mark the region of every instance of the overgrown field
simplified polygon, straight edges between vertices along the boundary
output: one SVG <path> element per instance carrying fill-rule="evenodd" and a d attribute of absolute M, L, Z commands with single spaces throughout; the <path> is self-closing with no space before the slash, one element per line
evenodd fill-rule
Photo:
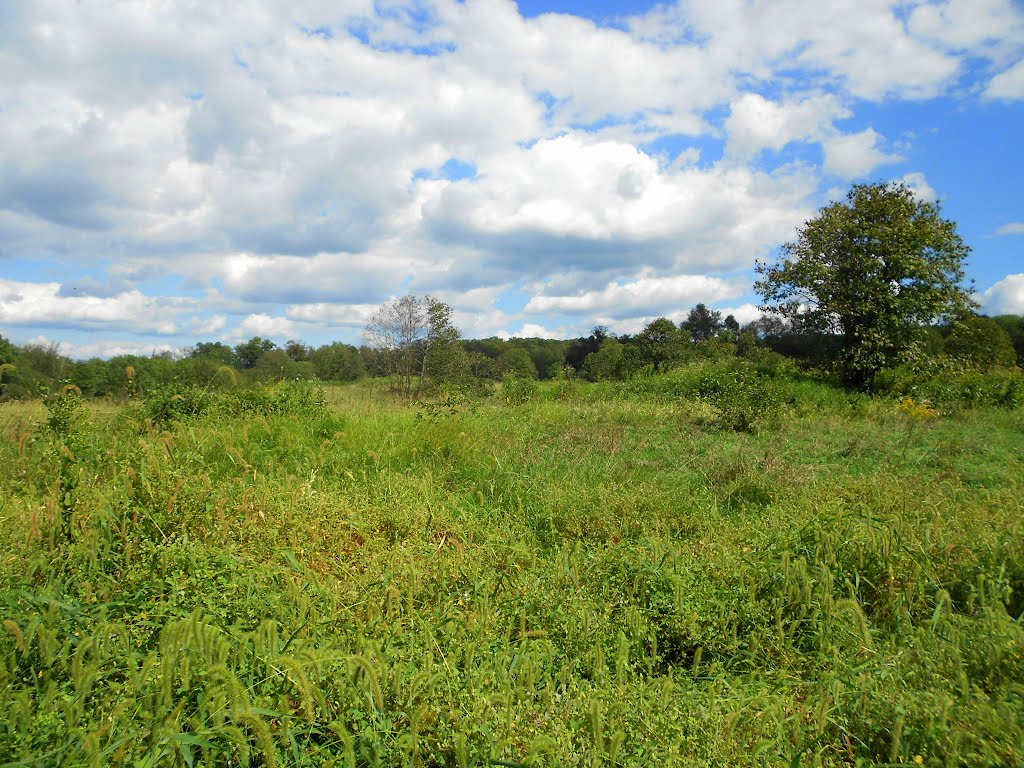
<path fill-rule="evenodd" d="M 870 765 L 1003 766 L 1024 764 L 1024 408 L 995 406 L 935 412 L 927 404 L 847 394 L 810 381 L 765 382 L 742 375 L 696 382 L 685 373 L 640 384 L 513 386 L 487 400 L 411 406 L 386 402 L 363 387 L 330 390 L 325 405 L 314 390 L 284 386 L 211 398 L 167 393 L 144 405 L 82 404 L 73 393 L 44 404 L 4 404 L 0 414 L 0 765 L 253 766 L 577 766 Z"/>

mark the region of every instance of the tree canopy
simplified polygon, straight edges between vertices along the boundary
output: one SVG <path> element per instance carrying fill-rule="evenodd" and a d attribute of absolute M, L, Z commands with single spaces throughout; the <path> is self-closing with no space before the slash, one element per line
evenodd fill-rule
<path fill-rule="evenodd" d="M 703 342 L 718 335 L 725 328 L 720 311 L 710 310 L 704 303 L 698 303 L 688 314 L 687 319 L 680 324 L 682 329 L 690 333 L 695 343 Z"/>
<path fill-rule="evenodd" d="M 652 366 L 654 371 L 666 371 L 679 364 L 692 349 L 693 339 L 689 332 L 676 326 L 670 319 L 661 317 L 648 324 L 635 338 L 643 362 Z"/>
<path fill-rule="evenodd" d="M 353 346 L 339 342 L 335 342 L 320 347 L 311 353 L 310 357 L 315 375 L 320 379 L 326 381 L 352 381 L 366 376 L 367 371 L 358 349 Z"/>
<path fill-rule="evenodd" d="M 914 359 L 922 351 L 922 328 L 941 319 L 955 318 L 970 312 L 974 305 L 962 283 L 965 260 L 970 251 L 957 232 L 954 222 L 941 218 L 939 204 L 921 200 L 902 183 L 855 185 L 844 200 L 825 207 L 799 230 L 797 240 L 783 245 L 780 263 L 757 265 L 761 278 L 754 287 L 766 302 L 761 310 L 776 313 L 808 331 L 836 335 L 838 342 L 835 362 L 846 385 L 867 387 L 881 369 Z"/>
<path fill-rule="evenodd" d="M 271 340 L 257 336 L 244 343 L 238 344 L 234 349 L 238 363 L 242 368 L 247 369 L 255 368 L 257 363 L 263 354 L 276 348 L 276 344 Z"/>
<path fill-rule="evenodd" d="M 1024 316 L 1018 315 L 1001 315 L 993 318 L 1008 334 L 1015 350 L 1017 358 L 1017 364 L 1024 369 Z"/>

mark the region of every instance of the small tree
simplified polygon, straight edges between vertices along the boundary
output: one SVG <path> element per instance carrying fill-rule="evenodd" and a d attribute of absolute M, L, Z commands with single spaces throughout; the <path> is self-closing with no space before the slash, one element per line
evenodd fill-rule
<path fill-rule="evenodd" d="M 724 318 L 722 334 L 726 336 L 733 341 L 737 341 L 740 333 L 740 324 L 731 313 Z"/>
<path fill-rule="evenodd" d="M 417 347 L 426 334 L 427 328 L 426 312 L 422 300 L 412 295 L 406 295 L 379 308 L 370 318 L 363 336 L 370 347 L 377 349 L 379 353 L 378 363 L 388 377 L 392 378 L 395 388 L 406 396 L 411 397 L 414 377 L 418 371 L 417 358 Z"/>
<path fill-rule="evenodd" d="M 961 316 L 974 306 L 962 283 L 964 276 L 963 264 L 969 252 L 951 221 L 940 218 L 938 204 L 922 201 L 904 184 L 855 185 L 845 201 L 825 207 L 799 231 L 797 241 L 783 245 L 783 261 L 774 265 L 758 264 L 757 271 L 763 276 L 754 287 L 767 303 L 761 309 L 775 313 L 809 331 L 835 335 L 838 341 L 835 362 L 846 385 L 858 388 L 868 387 L 881 369 L 912 360 L 921 354 L 921 328 L 941 319 Z"/>
<path fill-rule="evenodd" d="M 770 315 L 763 315 L 756 320 L 749 322 L 740 329 L 742 333 L 750 333 L 757 339 L 761 340 L 774 337 L 779 337 L 790 331 L 789 323 L 781 317 Z"/>
<path fill-rule="evenodd" d="M 625 378 L 625 346 L 616 338 L 606 338 L 602 343 L 600 350 L 587 356 L 584 364 L 583 373 L 586 378 L 591 381 L 597 381 L 619 379 Z"/>
<path fill-rule="evenodd" d="M 254 368 L 261 357 L 265 353 L 277 348 L 274 342 L 257 336 L 244 343 L 240 344 L 235 347 L 235 351 L 236 357 L 241 368 L 248 369 Z"/>
<path fill-rule="evenodd" d="M 262 354 L 251 370 L 256 379 L 263 381 L 281 381 L 296 378 L 295 368 L 296 364 L 283 349 L 276 348 Z"/>
<path fill-rule="evenodd" d="M 313 349 L 309 346 L 304 344 L 300 341 L 296 340 L 288 340 L 285 345 L 284 350 L 292 362 L 301 362 L 309 360 Z"/>
<path fill-rule="evenodd" d="M 238 365 L 238 358 L 234 349 L 221 342 L 200 342 L 188 351 L 187 357 L 192 358 L 205 358 L 213 360 L 221 364 L 234 366 Z"/>
<path fill-rule="evenodd" d="M 564 362 L 577 371 L 581 371 L 588 355 L 598 351 L 605 339 L 613 336 L 606 326 L 599 325 L 594 327 L 589 337 L 582 337 L 571 342 L 565 351 Z"/>
<path fill-rule="evenodd" d="M 710 310 L 704 303 L 700 303 L 688 312 L 687 319 L 680 324 L 682 329 L 688 331 L 696 343 L 705 341 L 718 335 L 724 328 L 721 312 Z"/>
<path fill-rule="evenodd" d="M 420 375 L 416 392 L 417 398 L 424 389 L 424 385 L 428 383 L 433 387 L 445 384 L 458 385 L 463 384 L 470 376 L 470 360 L 461 341 L 461 333 L 452 322 L 452 307 L 427 295 L 423 300 L 426 305 L 427 328 L 425 337 L 422 342 L 422 358 L 420 366 Z"/>
<path fill-rule="evenodd" d="M 409 398 L 418 397 L 425 381 L 430 380 L 434 383 L 442 383 L 468 370 L 468 359 L 461 345 L 459 330 L 451 323 L 452 307 L 428 296 L 420 298 L 413 295 L 406 295 L 380 308 L 371 316 L 364 333 L 367 343 L 380 352 L 380 364 L 387 375 L 393 377 L 397 390 Z"/>
<path fill-rule="evenodd" d="M 325 381 L 353 381 L 366 376 L 366 369 L 358 349 L 350 345 L 338 342 L 322 346 L 310 353 L 310 358 L 315 376 L 319 379 Z"/>
<path fill-rule="evenodd" d="M 633 340 L 644 363 L 651 365 L 655 371 L 667 371 L 682 362 L 692 351 L 692 338 L 688 331 L 682 330 L 669 319 L 662 317 L 653 321 L 644 328 Z"/>

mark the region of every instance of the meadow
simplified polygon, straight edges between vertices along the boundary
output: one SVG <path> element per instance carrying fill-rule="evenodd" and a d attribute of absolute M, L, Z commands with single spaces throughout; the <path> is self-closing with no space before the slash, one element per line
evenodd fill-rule
<path fill-rule="evenodd" d="M 485 398 L 448 397 L 417 405 L 393 401 L 378 381 L 325 389 L 295 382 L 220 393 L 164 391 L 145 403 L 82 401 L 72 390 L 43 402 L 0 404 L 0 713 L 0 766 L 451 766 L 1003 766 L 1024 764 L 1024 408 L 857 395 L 796 375 L 777 379 L 704 369 L 621 383 L 513 383 Z"/>

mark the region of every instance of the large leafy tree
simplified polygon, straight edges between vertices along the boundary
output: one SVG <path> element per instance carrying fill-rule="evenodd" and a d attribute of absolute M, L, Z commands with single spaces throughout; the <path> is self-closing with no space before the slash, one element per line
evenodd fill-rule
<path fill-rule="evenodd" d="M 834 335 L 838 342 L 836 363 L 847 386 L 868 387 L 879 370 L 914 359 L 923 351 L 921 328 L 940 319 L 958 317 L 971 310 L 974 305 L 963 285 L 963 264 L 970 250 L 960 237 L 953 222 L 941 218 L 938 204 L 921 200 L 901 183 L 854 185 L 844 202 L 829 204 L 799 230 L 796 241 L 783 245 L 783 260 L 773 265 L 760 263 L 757 268 L 762 277 L 754 287 L 765 300 L 762 310 L 777 313 L 805 331 Z"/>

